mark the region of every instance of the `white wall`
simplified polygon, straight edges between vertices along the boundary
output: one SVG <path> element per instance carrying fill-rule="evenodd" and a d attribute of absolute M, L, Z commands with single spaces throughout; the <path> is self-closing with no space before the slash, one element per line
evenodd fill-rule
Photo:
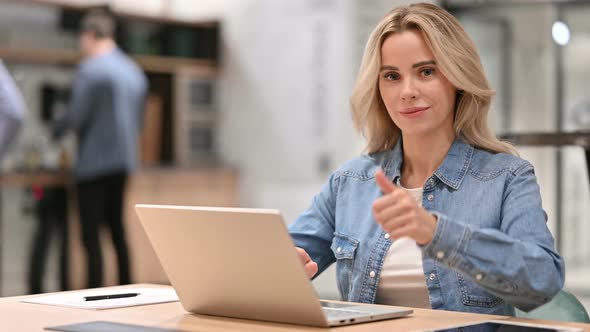
<path fill-rule="evenodd" d="M 219 139 L 222 158 L 240 168 L 241 193 L 240 202 L 245 206 L 280 208 L 288 223 L 302 212 L 327 178 L 327 172 L 356 154 L 353 142 L 357 139 L 350 125 L 347 104 L 349 91 L 352 84 L 352 61 L 347 38 L 351 29 L 349 1 L 290 1 L 260 0 L 243 2 L 241 6 L 233 6 L 223 21 L 223 60 L 220 86 L 221 94 L 220 101 L 223 117 Z M 323 298 L 337 298 L 333 271 L 328 271 L 316 283 Z M 324 170 L 319 168 L 322 155 L 327 164 Z"/>
<path fill-rule="evenodd" d="M 234 6 L 223 20 L 223 39 L 220 107 L 223 111 L 223 119 L 219 138 L 222 157 L 230 163 L 240 167 L 243 189 L 241 203 L 250 206 L 265 206 L 283 201 L 295 205 L 292 210 L 286 206 L 288 219 L 292 219 L 311 198 L 307 193 L 300 197 L 293 197 L 293 191 L 310 186 L 316 191 L 326 178 L 326 172 L 320 169 L 320 155 L 327 159 L 331 170 L 344 160 L 356 154 L 356 151 L 344 151 L 356 139 L 353 131 L 342 118 L 349 120 L 347 101 L 352 80 L 351 59 L 346 40 L 350 30 L 349 5 L 346 1 L 286 1 L 260 0 L 256 1 L 244 1 L 242 6 Z"/>

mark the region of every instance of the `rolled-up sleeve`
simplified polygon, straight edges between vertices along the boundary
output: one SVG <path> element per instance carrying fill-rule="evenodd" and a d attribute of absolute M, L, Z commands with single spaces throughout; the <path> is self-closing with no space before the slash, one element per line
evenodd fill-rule
<path fill-rule="evenodd" d="M 540 193 L 533 167 L 526 163 L 513 172 L 503 195 L 500 229 L 477 228 L 466 223 L 450 219 L 443 214 L 434 212 L 438 219 L 437 227 L 433 240 L 423 248 L 424 254 L 462 273 L 490 292 L 502 298 L 521 310 L 529 311 L 547 302 L 563 287 L 565 276 L 564 259 L 555 251 L 553 238 L 546 224 L 547 216 L 542 208 Z"/>
<path fill-rule="evenodd" d="M 338 184 L 338 175 L 332 175 L 329 180 L 324 186 L 321 192 L 314 197 L 311 204 L 308 209 L 301 214 L 294 222 L 289 225 L 289 232 L 296 246 L 303 248 L 318 265 L 319 270 L 317 276 L 336 260 L 330 248 L 334 236 L 335 224 L 336 196 Z"/>

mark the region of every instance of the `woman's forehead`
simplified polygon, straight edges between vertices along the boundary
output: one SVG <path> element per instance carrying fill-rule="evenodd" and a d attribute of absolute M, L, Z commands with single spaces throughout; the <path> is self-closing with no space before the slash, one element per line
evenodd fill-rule
<path fill-rule="evenodd" d="M 381 48 L 381 58 L 383 63 L 392 61 L 406 63 L 415 63 L 423 61 L 434 60 L 434 55 L 419 32 L 415 31 L 404 31 L 389 35 L 384 41 Z"/>

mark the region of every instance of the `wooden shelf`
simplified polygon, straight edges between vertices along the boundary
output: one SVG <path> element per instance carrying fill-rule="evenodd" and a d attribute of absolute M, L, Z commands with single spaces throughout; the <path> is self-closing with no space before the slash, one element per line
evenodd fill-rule
<path fill-rule="evenodd" d="M 79 54 L 75 51 L 71 50 L 23 48 L 0 46 L 0 56 L 3 60 L 24 63 L 54 64 L 61 65 L 69 65 L 74 66 L 79 62 L 80 58 Z M 139 64 L 145 71 L 163 73 L 174 73 L 183 68 L 191 68 L 191 70 L 200 72 L 205 76 L 215 76 L 217 72 L 216 66 L 216 62 L 211 60 L 155 56 L 139 55 L 131 55 L 131 58 Z"/>
<path fill-rule="evenodd" d="M 518 133 L 508 133 L 500 136 L 500 138 L 517 145 L 536 146 L 563 146 L 570 145 L 583 147 L 585 149 L 590 149 L 590 131 L 580 131 L 576 132 L 540 132 Z"/>
<path fill-rule="evenodd" d="M 215 76 L 217 73 L 217 65 L 215 61 L 203 59 L 195 59 L 168 57 L 142 55 L 131 55 L 131 58 L 135 60 L 145 71 L 155 72 L 172 73 L 184 68 L 190 68 L 193 70 L 198 72 L 204 76 Z"/>
<path fill-rule="evenodd" d="M 73 65 L 77 64 L 79 60 L 79 56 L 77 52 L 68 50 L 56 50 L 25 48 L 20 48 L 0 46 L 0 57 L 5 61 L 9 61 L 29 63 L 54 64 L 63 65 Z"/>

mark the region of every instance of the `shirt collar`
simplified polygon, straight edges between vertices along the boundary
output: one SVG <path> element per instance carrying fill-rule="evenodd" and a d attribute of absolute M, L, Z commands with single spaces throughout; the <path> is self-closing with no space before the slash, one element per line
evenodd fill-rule
<path fill-rule="evenodd" d="M 473 155 L 474 147 L 459 138 L 456 137 L 443 162 L 434 173 L 434 176 L 451 188 L 457 190 L 462 182 L 467 172 Z M 383 168 L 386 176 L 396 183 L 401 175 L 401 167 L 403 160 L 402 138 L 400 137 L 397 141 L 395 146 L 392 151 Z"/>

